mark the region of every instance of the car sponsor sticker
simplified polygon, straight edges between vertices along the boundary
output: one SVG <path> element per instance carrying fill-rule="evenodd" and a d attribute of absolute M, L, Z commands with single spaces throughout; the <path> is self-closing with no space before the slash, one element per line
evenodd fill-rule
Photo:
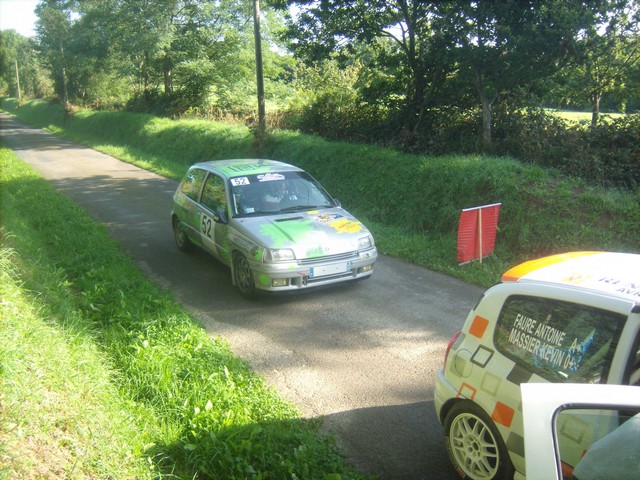
<path fill-rule="evenodd" d="M 263 182 L 281 180 L 285 180 L 285 176 L 283 174 L 277 173 L 265 173 L 267 174 L 257 175 L 257 178 L 259 182 Z"/>
<path fill-rule="evenodd" d="M 248 177 L 235 177 L 237 178 L 232 178 L 230 181 L 232 185 L 232 186 L 236 186 L 249 185 L 250 183 Z"/>

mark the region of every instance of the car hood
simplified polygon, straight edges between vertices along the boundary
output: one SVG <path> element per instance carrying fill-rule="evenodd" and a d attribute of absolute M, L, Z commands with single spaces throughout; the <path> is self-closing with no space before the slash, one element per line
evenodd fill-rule
<path fill-rule="evenodd" d="M 257 243 L 265 247 L 274 249 L 285 248 L 292 249 L 298 259 L 309 258 L 353 252 L 358 249 L 358 239 L 370 234 L 365 226 L 345 210 L 340 208 L 327 209 L 299 212 L 269 216 L 240 218 L 233 219 L 234 228 Z"/>

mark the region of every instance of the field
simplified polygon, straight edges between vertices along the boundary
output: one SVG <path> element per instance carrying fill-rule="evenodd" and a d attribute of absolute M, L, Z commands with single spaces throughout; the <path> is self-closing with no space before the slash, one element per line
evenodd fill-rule
<path fill-rule="evenodd" d="M 592 117 L 592 112 L 582 112 L 563 110 L 556 110 L 548 109 L 547 111 L 569 122 L 574 123 L 590 124 Z M 624 114 L 616 113 L 601 113 L 600 116 L 601 119 L 610 119 L 621 118 Z"/>

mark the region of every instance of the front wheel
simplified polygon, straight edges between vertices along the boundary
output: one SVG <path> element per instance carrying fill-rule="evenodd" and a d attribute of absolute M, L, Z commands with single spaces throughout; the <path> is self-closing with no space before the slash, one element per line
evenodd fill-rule
<path fill-rule="evenodd" d="M 251 297 L 255 291 L 255 286 L 250 266 L 244 255 L 237 253 L 234 258 L 234 269 L 236 285 L 240 292 L 245 297 Z"/>
<path fill-rule="evenodd" d="M 470 401 L 463 401 L 454 405 L 447 415 L 444 423 L 445 435 L 445 446 L 450 459 L 455 469 L 463 479 L 476 480 L 512 480 L 514 473 L 514 468 L 505 445 L 494 423 L 484 411 L 476 404 Z"/>

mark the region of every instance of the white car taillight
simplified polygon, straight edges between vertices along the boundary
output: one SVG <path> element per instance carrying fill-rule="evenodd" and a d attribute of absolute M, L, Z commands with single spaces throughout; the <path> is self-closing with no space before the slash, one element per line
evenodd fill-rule
<path fill-rule="evenodd" d="M 446 368 L 447 360 L 450 351 L 452 347 L 461 334 L 461 331 L 457 331 L 450 340 L 446 348 L 443 367 Z"/>

